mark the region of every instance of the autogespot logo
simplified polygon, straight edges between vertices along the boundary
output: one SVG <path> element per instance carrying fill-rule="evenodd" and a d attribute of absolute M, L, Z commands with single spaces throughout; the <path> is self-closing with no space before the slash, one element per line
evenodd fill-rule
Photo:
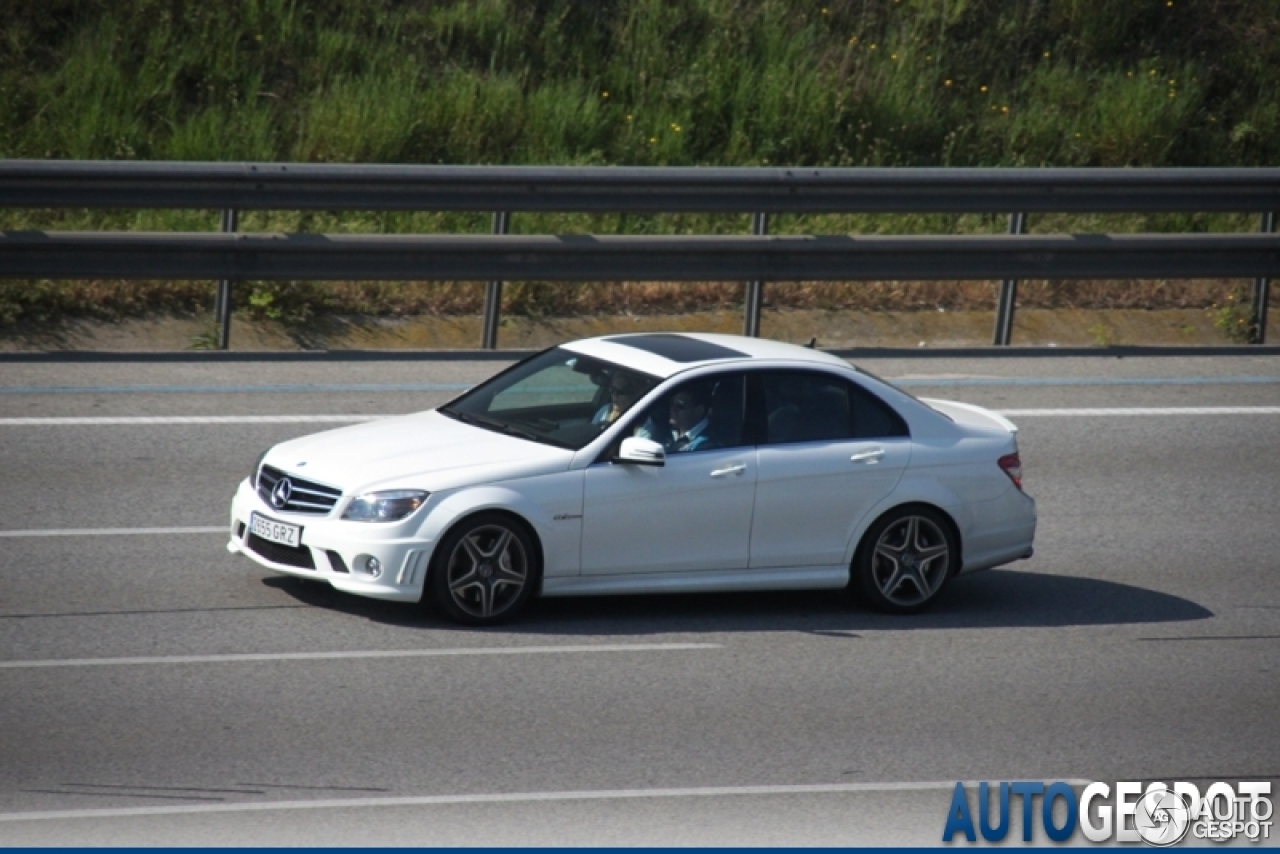
<path fill-rule="evenodd" d="M 1134 814 L 1135 830 L 1143 841 L 1155 846 L 1163 847 L 1175 844 L 1184 838 L 1190 826 L 1190 807 L 1179 793 L 1167 790 L 1155 790 L 1147 793 L 1138 801 Z"/>
<path fill-rule="evenodd" d="M 1089 842 L 1142 842 L 1164 848 L 1188 839 L 1200 845 L 1207 841 L 1223 843 L 1242 837 L 1254 843 L 1270 839 L 1273 809 L 1270 782 L 1212 783 L 1202 796 L 1197 785 L 1177 781 L 1171 786 L 1155 781 L 1144 788 L 1140 782 L 1092 783 L 1084 786 L 1078 797 L 1070 784 L 1060 781 L 1052 783 L 1023 781 L 992 784 L 984 781 L 972 788 L 956 782 L 941 841 L 950 842 L 961 834 L 968 842 L 976 842 L 979 835 L 987 842 L 1003 842 L 1019 817 L 1022 841 L 1032 843 L 1037 823 L 1050 842 L 1067 842 L 1078 832 Z M 976 810 L 969 796 L 976 795 Z"/>

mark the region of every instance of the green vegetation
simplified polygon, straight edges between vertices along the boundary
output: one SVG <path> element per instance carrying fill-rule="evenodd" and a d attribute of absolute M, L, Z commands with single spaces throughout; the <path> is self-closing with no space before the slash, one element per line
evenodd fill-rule
<path fill-rule="evenodd" d="M 481 0 L 458 2 L 248 0 L 199 4 L 170 0 L 8 0 L 0 33 L 0 157 L 494 164 L 913 166 L 1181 166 L 1274 165 L 1280 161 L 1280 5 L 1273 0 L 779 0 Z M 256 285 L 241 309 L 263 317 L 303 320 L 315 311 L 365 309 L 386 312 L 474 310 L 480 299 L 473 285 L 405 289 L 363 282 L 353 286 Z M 0 322 L 77 313 L 132 313 L 147 304 L 185 310 L 210 300 L 203 284 L 159 284 L 124 295 L 107 283 L 34 287 L 0 284 Z M 246 229 L 352 231 L 486 231 L 486 217 L 436 214 L 303 214 L 284 212 L 249 215 Z M 212 212 L 0 211 L 4 228 L 216 229 Z M 681 231 L 746 232 L 746 217 L 518 217 L 516 231 Z M 774 223 L 777 231 L 985 231 L 1004 227 L 993 217 L 794 217 Z M 511 287 L 509 301 L 527 311 L 589 310 L 600 301 L 586 288 L 562 289 L 536 283 Z M 1252 230 L 1244 218 L 1129 217 L 1111 230 L 1181 227 Z M 1034 230 L 1094 230 L 1098 220 L 1035 221 Z"/>
<path fill-rule="evenodd" d="M 1273 0 L 836 0 L 825 3 L 727 0 L 484 0 L 445 2 L 251 0 L 200 4 L 166 0 L 8 0 L 0 59 L 0 155 L 7 157 L 457 163 L 544 163 L 1037 166 L 1263 165 L 1280 156 L 1280 9 Z"/>
<path fill-rule="evenodd" d="M 1209 312 L 1216 328 L 1229 340 L 1236 343 L 1249 343 L 1257 339 L 1257 324 L 1254 319 L 1251 303 L 1251 296 L 1244 287 L 1235 287 L 1222 301 L 1211 304 Z"/>

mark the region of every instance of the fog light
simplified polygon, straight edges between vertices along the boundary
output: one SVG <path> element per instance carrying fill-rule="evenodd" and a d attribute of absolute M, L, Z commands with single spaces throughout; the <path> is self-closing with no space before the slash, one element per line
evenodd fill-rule
<path fill-rule="evenodd" d="M 368 574 L 375 578 L 379 577 L 381 573 L 380 561 L 375 557 L 371 556 L 366 559 L 364 568 Z"/>

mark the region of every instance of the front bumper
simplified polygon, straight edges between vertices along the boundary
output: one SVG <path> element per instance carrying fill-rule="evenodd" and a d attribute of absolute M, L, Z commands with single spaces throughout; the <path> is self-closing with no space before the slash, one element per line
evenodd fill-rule
<path fill-rule="evenodd" d="M 244 555 L 264 567 L 278 573 L 327 582 L 340 591 L 383 600 L 414 602 L 420 600 L 434 542 L 405 536 L 406 523 L 373 523 L 342 521 L 333 517 L 281 512 L 262 501 L 246 480 L 241 482 L 232 502 L 228 551 Z M 249 518 L 253 513 L 303 528 L 299 547 L 279 546 L 249 535 Z M 368 570 L 369 558 L 376 558 L 380 568 L 376 574 Z"/>

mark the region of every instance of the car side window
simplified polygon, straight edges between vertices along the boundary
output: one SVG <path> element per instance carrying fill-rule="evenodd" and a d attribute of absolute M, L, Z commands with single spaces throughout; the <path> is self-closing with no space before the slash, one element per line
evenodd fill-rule
<path fill-rule="evenodd" d="M 697 378 L 678 385 L 669 392 L 661 396 L 632 422 L 627 434 L 651 439 L 662 444 L 668 454 L 687 453 L 708 450 L 738 447 L 745 444 L 745 403 L 746 383 L 743 373 L 731 373 L 708 377 Z"/>
<path fill-rule="evenodd" d="M 849 388 L 851 397 L 852 429 L 854 438 L 859 439 L 906 437 L 910 435 L 908 426 L 900 415 L 875 395 L 852 383 Z"/>
<path fill-rule="evenodd" d="M 788 372 L 767 372 L 762 378 L 765 418 L 765 441 L 769 444 L 779 444 L 852 438 L 848 384 L 840 378 L 820 373 Z"/>
<path fill-rule="evenodd" d="M 766 443 L 773 444 L 877 438 L 909 435 L 905 423 L 895 412 L 872 394 L 840 377 L 818 372 L 790 371 L 770 371 L 762 377 Z"/>

